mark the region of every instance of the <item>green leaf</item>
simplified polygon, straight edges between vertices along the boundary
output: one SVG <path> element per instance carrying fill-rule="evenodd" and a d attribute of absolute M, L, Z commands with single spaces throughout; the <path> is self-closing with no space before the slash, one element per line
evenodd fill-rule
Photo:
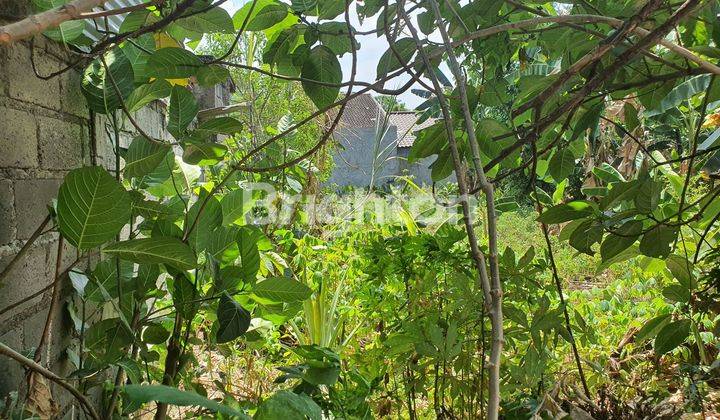
<path fill-rule="evenodd" d="M 600 248 L 602 260 L 605 261 L 619 254 L 623 251 L 631 246 L 637 239 L 642 231 L 643 226 L 642 222 L 635 220 L 631 220 L 621 225 L 613 232 L 606 236 L 602 243 Z"/>
<path fill-rule="evenodd" d="M 59 42 L 68 43 L 76 39 L 82 35 L 85 28 L 85 20 L 71 20 L 63 22 L 57 27 L 44 31 L 43 34 L 54 40 Z"/>
<path fill-rule="evenodd" d="M 391 72 L 399 69 L 408 64 L 416 52 L 416 45 L 414 39 L 409 37 L 399 39 L 393 44 L 395 51 L 390 48 L 384 52 L 377 64 L 376 73 L 378 77 L 382 77 Z"/>
<path fill-rule="evenodd" d="M 208 197 L 206 190 L 202 190 L 202 193 L 187 213 L 188 226 L 184 227 L 187 229 L 194 223 L 194 227 L 189 237 L 189 245 L 199 253 L 205 250 L 210 240 L 210 236 L 213 231 L 222 224 L 222 209 L 219 201 L 213 196 Z M 201 213 L 200 210 L 207 198 L 207 200 Z"/>
<path fill-rule="evenodd" d="M 125 55 L 117 48 L 106 53 L 104 58 L 108 68 L 107 72 L 100 59 L 95 59 L 84 71 L 81 89 L 90 109 L 101 114 L 107 114 L 121 107 L 122 100 L 129 97 L 134 89 L 134 75 L 132 66 Z"/>
<path fill-rule="evenodd" d="M 690 320 L 686 319 L 672 322 L 663 327 L 657 334 L 654 345 L 655 353 L 659 356 L 671 351 L 683 343 L 689 335 L 690 331 Z"/>
<path fill-rule="evenodd" d="M 555 224 L 586 217 L 592 215 L 594 211 L 593 207 L 589 202 L 581 201 L 574 201 L 564 204 L 554 206 L 544 211 L 537 219 L 537 221 L 547 224 Z"/>
<path fill-rule="evenodd" d="M 253 15 L 245 28 L 250 31 L 258 31 L 267 29 L 284 20 L 288 13 L 288 9 L 286 5 L 278 2 L 272 2 L 262 6 L 256 5 L 257 12 L 254 11 Z"/>
<path fill-rule="evenodd" d="M 223 343 L 230 342 L 246 333 L 249 328 L 251 319 L 250 313 L 231 297 L 227 292 L 223 292 L 220 298 L 217 311 L 218 326 L 217 335 L 217 343 Z"/>
<path fill-rule="evenodd" d="M 223 217 L 223 225 L 229 225 L 233 224 L 246 214 L 252 207 L 254 202 L 251 196 L 251 192 L 241 189 L 237 189 L 231 191 L 224 196 L 221 201 L 221 205 Z"/>
<path fill-rule="evenodd" d="M 571 150 L 566 148 L 556 150 L 549 162 L 549 171 L 554 180 L 559 183 L 573 173 L 575 166 L 575 158 Z"/>
<path fill-rule="evenodd" d="M 146 71 L 147 62 L 151 54 L 156 50 L 156 44 L 153 35 L 149 34 L 145 34 L 136 38 L 131 42 L 129 41 L 122 43 L 120 48 L 130 62 L 132 66 L 134 74 L 134 80 L 137 85 L 147 83 L 149 78 Z"/>
<path fill-rule="evenodd" d="M 165 158 L 171 149 L 170 145 L 150 141 L 143 136 L 139 136 L 134 138 L 129 147 L 125 158 L 126 162 L 124 170 L 124 174 L 126 178 L 141 177 L 154 171 Z"/>
<path fill-rule="evenodd" d="M 226 82 L 230 77 L 230 73 L 228 69 L 222 66 L 218 65 L 209 65 L 201 68 L 198 72 L 196 76 L 199 84 L 204 87 L 212 87 L 217 84 Z"/>
<path fill-rule="evenodd" d="M 133 335 L 125 325 L 119 318 L 108 318 L 92 324 L 85 332 L 85 345 L 91 351 L 90 356 L 98 364 L 107 363 L 111 363 L 125 355 L 126 349 L 133 341 Z"/>
<path fill-rule="evenodd" d="M 206 250 L 210 257 L 223 264 L 229 264 L 235 261 L 239 256 L 239 247 L 236 241 L 238 234 L 238 230 L 231 228 L 227 228 L 220 226 L 213 231 L 208 245 Z"/>
<path fill-rule="evenodd" d="M 160 324 L 153 323 L 149 325 L 143 332 L 142 336 L 143 342 L 150 344 L 162 344 L 166 342 L 170 335 L 170 331 L 169 331 Z"/>
<path fill-rule="evenodd" d="M 690 290 L 682 285 L 678 284 L 671 284 L 662 289 L 662 293 L 664 297 L 674 302 L 686 303 L 690 302 L 691 296 Z"/>
<path fill-rule="evenodd" d="M 587 220 L 578 226 L 569 237 L 569 243 L 571 246 L 579 251 L 589 255 L 595 255 L 591 248 L 595 243 L 600 243 L 603 235 L 603 229 L 601 224 L 591 220 Z"/>
<path fill-rule="evenodd" d="M 656 108 L 645 111 L 643 115 L 647 117 L 650 116 L 659 115 L 678 106 L 683 102 L 700 93 L 705 92 L 709 85 L 711 75 L 700 75 L 691 78 L 672 89 L 662 100 Z"/>
<path fill-rule="evenodd" d="M 352 42 L 355 42 L 355 49 L 359 49 L 359 45 L 354 37 L 354 29 L 352 37 L 349 35 L 346 23 L 342 22 L 325 22 L 319 25 L 318 30 L 320 32 L 319 36 L 321 43 L 331 49 L 336 55 L 341 56 L 346 53 L 352 52 Z"/>
<path fill-rule="evenodd" d="M 227 152 L 227 147 L 221 144 L 206 142 L 186 142 L 183 147 L 184 151 L 183 156 L 183 161 L 189 164 L 203 166 L 214 165 L 221 161 Z"/>
<path fill-rule="evenodd" d="M 158 18 L 147 9 L 137 10 L 131 12 L 125 16 L 120 26 L 120 33 L 134 32 L 147 24 L 156 22 Z"/>
<path fill-rule="evenodd" d="M 278 302 L 288 303 L 305 300 L 312 294 L 312 290 L 304 284 L 294 280 L 282 277 L 273 277 L 258 283 L 253 287 L 253 292 L 256 296 Z"/>
<path fill-rule="evenodd" d="M 251 228 L 247 227 L 242 227 L 239 231 L 237 238 L 238 247 L 240 252 L 240 263 L 242 279 L 245 283 L 252 284 L 255 282 L 260 266 L 260 260 L 257 231 L 255 231 Z"/>
<path fill-rule="evenodd" d="M 636 108 L 629 102 L 625 102 L 623 106 L 623 112 L 625 127 L 627 131 L 632 133 L 635 129 L 641 125 L 641 123 L 638 117 L 638 112 Z"/>
<path fill-rule="evenodd" d="M 197 129 L 206 132 L 214 134 L 219 134 L 232 135 L 241 131 L 243 127 L 243 123 L 236 119 L 231 117 L 220 117 L 204 121 L 199 125 Z"/>
<path fill-rule="evenodd" d="M 218 7 L 214 7 L 205 12 L 182 18 L 175 21 L 174 23 L 188 30 L 199 33 L 234 33 L 234 28 L 233 21 L 225 9 Z"/>
<path fill-rule="evenodd" d="M 644 234 L 639 245 L 639 249 L 642 254 L 650 257 L 661 258 L 665 258 L 671 253 L 671 246 L 674 242 L 678 234 L 678 229 L 674 227 L 662 225 L 657 225 Z"/>
<path fill-rule="evenodd" d="M 90 276 L 89 281 L 85 288 L 85 297 L 89 302 L 103 303 L 118 297 L 118 283 L 122 287 L 126 285 L 132 276 L 133 272 L 133 264 L 123 261 L 118 262 L 115 258 L 109 258 L 99 262 L 93 270 Z M 118 275 L 118 266 L 119 264 L 120 274 Z"/>
<path fill-rule="evenodd" d="M 229 416 L 235 416 L 244 419 L 250 419 L 247 415 L 228 406 L 219 403 L 192 392 L 184 391 L 171 387 L 163 385 L 127 385 L 122 388 L 129 401 L 139 405 L 153 401 L 180 406 L 199 406 Z"/>
<path fill-rule="evenodd" d="M 194 119 L 198 112 L 198 105 L 193 95 L 184 87 L 177 85 L 172 88 L 170 99 L 170 103 L 168 111 L 168 124 L 167 129 L 173 136 L 177 138 L 181 137 L 186 130 L 188 126 Z"/>
<path fill-rule="evenodd" d="M 692 262 L 685 258 L 679 255 L 673 254 L 666 259 L 666 265 L 674 277 L 684 286 L 689 289 L 694 289 L 695 283 L 693 272 L 694 266 Z"/>
<path fill-rule="evenodd" d="M 318 15 L 319 19 L 331 20 L 335 18 L 344 12 L 346 4 L 344 0 L 318 0 Z"/>
<path fill-rule="evenodd" d="M 277 392 L 259 406 L 253 420 L 275 420 L 279 419 L 290 420 L 322 420 L 322 410 L 311 398 L 304 394 L 296 394 L 287 390 L 282 390 Z"/>
<path fill-rule="evenodd" d="M 127 99 L 126 104 L 130 112 L 134 112 L 142 108 L 146 105 L 156 100 L 170 96 L 172 88 L 169 82 L 163 79 L 159 79 L 147 84 L 143 84 L 133 91 Z"/>
<path fill-rule="evenodd" d="M 663 314 L 658 316 L 647 321 L 643 327 L 637 332 L 635 336 L 635 340 L 637 343 L 641 343 L 646 340 L 654 338 L 657 334 L 664 326 L 668 324 L 671 318 L 671 314 Z"/>
<path fill-rule="evenodd" d="M 179 315 L 184 319 L 192 319 L 199 308 L 200 303 L 196 300 L 198 296 L 198 292 L 194 283 L 183 273 L 182 273 L 175 276 L 173 280 L 172 295 L 174 305 Z"/>
<path fill-rule="evenodd" d="M 338 97 L 340 86 L 327 86 L 311 82 L 315 81 L 323 83 L 338 84 L 342 83 L 342 72 L 339 61 L 335 55 L 328 47 L 322 46 L 317 46 L 312 49 L 303 66 L 301 75 L 303 79 L 302 84 L 304 91 L 313 102 L 318 109 L 324 109 L 330 106 Z"/>
<path fill-rule="evenodd" d="M 188 270 L 196 267 L 196 256 L 189 247 L 177 238 L 169 237 L 155 237 L 151 238 L 133 239 L 115 243 L 104 248 L 103 252 L 107 254 L 114 255 L 122 259 L 138 263 L 163 264 L 169 265 L 181 270 Z"/>
<path fill-rule="evenodd" d="M 639 211 L 643 213 L 652 213 L 658 206 L 660 199 L 660 195 L 663 188 L 663 183 L 648 179 L 640 183 L 634 198 L 634 204 Z"/>
<path fill-rule="evenodd" d="M 58 194 L 57 210 L 59 231 L 71 244 L 82 250 L 89 249 L 99 246 L 115 237 L 129 220 L 131 213 L 131 205 L 130 196 L 121 184 L 117 181 L 104 169 L 100 167 L 83 167 L 71 171 L 67 174 Z"/>
<path fill-rule="evenodd" d="M 146 67 L 147 75 L 158 79 L 181 79 L 196 75 L 199 69 L 204 66 L 202 62 L 196 55 L 189 51 L 182 48 L 172 47 L 157 49 L 154 54 L 149 58 Z"/>
<path fill-rule="evenodd" d="M 416 139 L 412 146 L 407 160 L 412 163 L 420 159 L 428 157 L 434 154 L 439 154 L 442 149 L 446 147 L 447 143 L 447 132 L 444 123 L 441 121 L 421 130 L 416 133 Z"/>

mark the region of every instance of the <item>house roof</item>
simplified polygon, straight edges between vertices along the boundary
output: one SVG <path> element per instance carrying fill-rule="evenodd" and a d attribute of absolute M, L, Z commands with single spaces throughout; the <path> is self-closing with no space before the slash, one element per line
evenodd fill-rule
<path fill-rule="evenodd" d="M 418 116 L 415 111 L 396 111 L 390 113 L 390 124 L 397 126 L 398 140 L 397 147 L 402 148 L 412 147 L 416 138 L 415 134 L 416 132 L 433 124 L 437 119 L 429 118 L 418 125 L 417 122 Z"/>
<path fill-rule="evenodd" d="M 374 97 L 369 94 L 362 94 L 354 98 L 348 102 L 345 109 L 340 122 L 340 127 L 351 130 L 357 128 L 375 128 L 385 120 L 386 114 L 384 110 Z M 415 133 L 419 130 L 429 126 L 438 121 L 432 117 L 417 125 L 418 114 L 414 111 L 394 111 L 389 113 L 388 118 L 388 125 L 397 127 L 397 148 L 407 148 L 412 146 L 416 138 Z"/>
<path fill-rule="evenodd" d="M 385 117 L 385 112 L 376 100 L 369 94 L 361 94 L 349 101 L 346 106 L 340 122 L 341 126 L 345 128 L 374 128 L 378 123 L 383 121 Z"/>

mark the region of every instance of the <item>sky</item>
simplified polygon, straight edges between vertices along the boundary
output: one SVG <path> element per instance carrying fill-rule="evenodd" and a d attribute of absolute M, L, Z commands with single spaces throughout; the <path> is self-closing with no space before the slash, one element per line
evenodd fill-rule
<path fill-rule="evenodd" d="M 388 45 L 384 37 L 379 38 L 375 35 L 365 35 L 357 37 L 360 43 L 360 47 L 357 52 L 358 60 L 356 80 L 360 81 L 369 82 L 374 82 L 376 75 L 376 67 L 379 60 L 383 53 L 388 49 Z M 350 16 L 351 24 L 357 31 L 366 31 L 375 29 L 376 25 L 376 18 L 374 17 L 365 19 L 361 25 L 354 7 L 352 7 Z M 398 96 L 398 99 L 406 104 L 411 110 L 425 100 L 415 95 L 409 90 Z M 348 80 L 352 64 L 352 57 L 350 53 L 346 53 L 340 59 L 341 66 L 343 71 L 344 80 Z M 249 0 L 231 0 L 222 5 L 232 15 Z M 386 84 L 385 88 L 392 89 L 397 88 L 408 81 L 410 76 L 402 75 Z M 341 17 L 336 20 L 341 20 Z"/>

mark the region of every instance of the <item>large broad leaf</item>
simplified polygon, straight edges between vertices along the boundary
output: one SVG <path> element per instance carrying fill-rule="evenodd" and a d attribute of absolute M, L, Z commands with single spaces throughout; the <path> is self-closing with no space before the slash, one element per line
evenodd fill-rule
<path fill-rule="evenodd" d="M 129 287 L 129 282 L 133 273 L 133 264 L 129 262 L 123 261 L 118 262 L 115 258 L 109 258 L 98 263 L 90 275 L 89 281 L 84 290 L 86 299 L 91 302 L 102 303 L 118 297 L 118 285 L 122 288 L 127 285 Z M 118 275 L 118 265 L 120 270 Z M 123 289 L 123 294 L 127 291 Z"/>
<path fill-rule="evenodd" d="M 673 88 L 662 100 L 658 106 L 654 109 L 648 110 L 644 112 L 644 116 L 647 117 L 661 114 L 669 110 L 678 106 L 683 102 L 700 93 L 705 92 L 710 82 L 710 75 L 702 75 L 698 76 L 695 76 Z"/>
<path fill-rule="evenodd" d="M 148 104 L 156 100 L 170 96 L 172 88 L 169 82 L 163 79 L 159 79 L 147 84 L 143 84 L 133 91 L 128 98 L 126 104 L 130 112 L 136 111 Z"/>
<path fill-rule="evenodd" d="M 218 65 L 209 65 L 201 68 L 198 72 L 196 76 L 199 84 L 204 87 L 211 87 L 219 83 L 226 82 L 230 77 L 230 73 L 228 69 L 222 66 Z"/>
<path fill-rule="evenodd" d="M 146 66 L 146 71 L 148 76 L 160 79 L 180 79 L 189 77 L 195 75 L 203 65 L 202 61 L 193 53 L 182 48 L 169 47 L 158 49 L 149 59 Z"/>
<path fill-rule="evenodd" d="M 291 420 L 322 420 L 322 410 L 311 398 L 304 394 L 296 394 L 287 390 L 280 390 L 260 405 L 254 417 L 255 420 L 274 420 L 278 419 Z"/>
<path fill-rule="evenodd" d="M 217 316 L 218 321 L 217 340 L 218 343 L 225 343 L 233 340 L 244 334 L 249 329 L 251 318 L 250 313 L 231 297 L 227 292 L 223 292 L 218 305 Z"/>
<path fill-rule="evenodd" d="M 312 294 L 312 290 L 304 284 L 291 279 L 280 277 L 273 277 L 258 283 L 253 287 L 253 292 L 256 296 L 278 302 L 283 302 L 287 303 L 305 300 Z"/>
<path fill-rule="evenodd" d="M 133 342 L 133 336 L 124 322 L 117 318 L 108 318 L 92 324 L 85 332 L 85 345 L 91 351 L 90 356 L 93 361 L 99 365 L 105 363 L 109 363 L 113 362 L 124 355 L 127 347 Z"/>
<path fill-rule="evenodd" d="M 447 132 L 444 123 L 441 121 L 431 126 L 418 131 L 416 135 L 416 139 L 411 148 L 408 158 L 408 162 L 413 162 L 430 156 L 434 154 L 439 154 L 442 149 L 446 147 L 447 143 Z"/>
<path fill-rule="evenodd" d="M 223 217 L 223 224 L 228 225 L 233 224 L 246 214 L 252 207 L 254 202 L 251 196 L 252 192 L 241 189 L 237 189 L 231 191 L 224 196 L 221 201 L 221 205 Z"/>
<path fill-rule="evenodd" d="M 601 255 L 603 262 L 619 254 L 623 251 L 631 246 L 637 239 L 642 231 L 643 225 L 641 221 L 631 220 L 618 227 L 615 231 L 606 236 L 601 245 Z"/>
<path fill-rule="evenodd" d="M 356 51 L 360 47 L 354 36 L 350 36 L 349 33 L 347 24 L 343 22 L 323 22 L 318 28 L 320 41 L 337 55 L 341 56 L 346 53 L 352 52 L 352 42 L 355 42 L 355 47 Z M 352 33 L 354 34 L 354 29 Z"/>
<path fill-rule="evenodd" d="M 128 149 L 125 160 L 126 164 L 124 170 L 125 177 L 129 178 L 134 177 L 141 177 L 150 173 L 160 164 L 171 149 L 170 145 L 164 144 L 157 142 L 152 142 L 142 136 L 134 138 Z"/>
<path fill-rule="evenodd" d="M 176 24 L 185 29 L 199 33 L 234 33 L 234 28 L 233 21 L 225 9 L 219 7 L 215 7 L 205 12 L 182 18 L 175 21 Z"/>
<path fill-rule="evenodd" d="M 103 250 L 106 254 L 115 255 L 122 259 L 138 263 L 146 263 L 167 264 L 182 270 L 188 270 L 196 267 L 196 257 L 192 250 L 185 244 L 177 238 L 169 237 L 155 237 L 151 238 L 134 239 L 126 241 L 118 242 L 108 246 Z"/>
<path fill-rule="evenodd" d="M 168 111 L 168 124 L 167 128 L 170 133 L 177 138 L 181 137 L 184 133 L 189 125 L 194 119 L 198 112 L 199 108 L 194 96 L 188 90 L 181 86 L 174 86 L 171 93 L 170 100 L 170 105 Z"/>
<path fill-rule="evenodd" d="M 688 289 L 694 288 L 695 286 L 694 273 L 693 275 L 694 266 L 691 261 L 680 255 L 672 254 L 666 260 L 666 266 L 677 280 Z"/>
<path fill-rule="evenodd" d="M 550 158 L 548 170 L 555 181 L 559 183 L 573 173 L 575 166 L 575 158 L 572 151 L 568 148 L 563 148 L 556 151 L 551 159 Z"/>
<path fill-rule="evenodd" d="M 637 332 L 635 336 L 635 340 L 637 343 L 641 343 L 646 340 L 654 338 L 663 327 L 668 324 L 671 318 L 671 314 L 663 314 L 658 316 L 647 321 L 643 327 Z"/>
<path fill-rule="evenodd" d="M 251 284 L 255 282 L 258 271 L 260 267 L 260 260 L 257 231 L 247 227 L 241 227 L 236 239 L 240 253 L 240 268 L 243 282 Z"/>
<path fill-rule="evenodd" d="M 686 340 L 690 332 L 691 321 L 687 319 L 669 323 L 662 328 L 657 334 L 654 345 L 654 350 L 657 355 L 662 355 L 676 348 Z"/>
<path fill-rule="evenodd" d="M 57 208 L 59 229 L 64 238 L 79 249 L 90 249 L 98 246 L 114 238 L 129 220 L 131 212 L 131 205 L 130 196 L 121 184 L 117 181 L 104 169 L 100 167 L 82 167 L 69 172 L 59 190 Z"/>
<path fill-rule="evenodd" d="M 96 59 L 85 69 L 81 86 L 89 108 L 97 113 L 106 114 L 120 108 L 123 100 L 133 92 L 134 86 L 134 75 L 132 65 L 125 55 L 118 49 L 114 49 L 105 54 L 104 59 L 107 66 L 107 72 L 100 58 Z"/>
<path fill-rule="evenodd" d="M 129 42 L 124 42 L 121 46 L 122 51 L 130 62 L 132 66 L 134 74 L 134 79 L 136 84 L 142 84 L 148 82 L 149 77 L 147 76 L 146 69 L 147 62 L 153 52 L 155 51 L 156 45 L 153 35 L 149 34 L 145 34 Z"/>
<path fill-rule="evenodd" d="M 284 4 L 277 2 L 272 2 L 261 7 L 256 13 L 254 12 L 246 27 L 247 30 L 254 31 L 258 31 L 267 29 L 284 20 L 288 13 L 288 7 Z"/>
<path fill-rule="evenodd" d="M 192 392 L 184 391 L 171 387 L 163 385 L 127 385 L 122 388 L 129 401 L 139 405 L 153 401 L 180 406 L 199 406 L 229 416 L 239 417 L 243 419 L 250 419 L 247 415 L 228 406 L 219 403 Z"/>
<path fill-rule="evenodd" d="M 330 106 L 338 97 L 340 86 L 328 86 L 311 82 L 314 81 L 332 84 L 339 84 L 342 80 L 342 72 L 339 61 L 335 55 L 328 47 L 322 46 L 316 46 L 311 51 L 304 63 L 301 74 L 303 79 L 302 84 L 304 91 L 317 107 L 319 109 L 324 109 Z"/>
<path fill-rule="evenodd" d="M 189 244 L 198 253 L 202 252 L 208 245 L 213 231 L 222 224 L 222 209 L 220 203 L 214 196 L 208 197 L 207 192 L 203 189 L 198 199 L 193 205 L 188 212 L 187 217 L 188 224 L 185 228 L 187 231 L 194 223 L 194 227 L 189 236 Z"/>
<path fill-rule="evenodd" d="M 395 52 L 391 47 L 383 54 L 378 62 L 376 72 L 378 77 L 383 77 L 388 73 L 401 68 L 409 63 L 416 51 L 416 46 L 415 41 L 411 38 L 403 38 L 396 41 L 393 45 Z"/>
<path fill-rule="evenodd" d="M 671 253 L 671 247 L 678 235 L 678 229 L 675 227 L 658 224 L 643 235 L 639 245 L 639 249 L 642 254 L 647 256 L 659 258 L 665 258 Z"/>
<path fill-rule="evenodd" d="M 561 204 L 550 208 L 544 211 L 537 219 L 539 222 L 547 224 L 555 224 L 577 219 L 580 219 L 592 215 L 594 210 L 592 205 L 588 202 L 580 201 L 575 201 L 564 204 Z"/>
<path fill-rule="evenodd" d="M 203 121 L 196 129 L 213 134 L 219 134 L 232 135 L 241 131 L 243 127 L 243 123 L 235 118 L 225 116 Z"/>
<path fill-rule="evenodd" d="M 213 165 L 221 161 L 227 152 L 227 147 L 221 144 L 206 142 L 188 142 L 183 145 L 184 152 L 183 155 L 183 161 L 189 164 L 201 166 Z"/>

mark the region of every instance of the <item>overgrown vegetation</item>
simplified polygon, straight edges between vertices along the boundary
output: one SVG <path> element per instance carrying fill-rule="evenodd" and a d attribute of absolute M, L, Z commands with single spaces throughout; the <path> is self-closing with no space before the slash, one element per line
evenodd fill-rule
<path fill-rule="evenodd" d="M 455 1 L 382 2 L 249 0 L 232 18 L 217 0 L 167 0 L 131 7 L 117 33 L 104 33 L 94 42 L 82 30 L 119 10 L 89 11 L 102 1 L 36 1 L 39 16 L 0 28 L 0 42 L 11 43 L 42 32 L 77 51 L 83 66 L 82 89 L 89 109 L 106 117 L 118 164 L 113 172 L 97 166 L 70 170 L 43 225 L 59 231 L 58 260 L 68 242 L 92 268 L 54 272 L 52 309 L 60 306 L 60 289 L 69 282 L 74 290 L 68 309 L 77 346 L 67 351 L 76 371 L 64 378 L 47 370 L 43 354 L 47 333 L 35 349 L 13 349 L 0 342 L 0 353 L 28 368 L 28 382 L 0 410 L 8 418 L 55 417 L 47 382 L 58 383 L 78 400 L 78 418 L 127 418 L 151 411 L 156 419 L 194 417 L 275 419 L 368 418 L 651 418 L 718 414 L 719 240 L 720 200 L 713 163 L 720 144 L 720 67 L 720 4 L 714 0 L 625 2 Z M 335 209 L 330 223 L 311 204 L 337 196 L 320 186 L 331 165 L 331 139 L 348 101 L 365 92 L 389 96 L 386 106 L 398 106 L 396 96 L 412 88 L 426 100 L 418 109 L 438 121 L 417 133 L 409 161 L 434 156 L 431 190 L 401 178 L 379 195 L 355 190 L 356 207 Z M 151 138 L 141 128 L 127 150 L 120 148 L 120 122 L 156 99 L 168 101 L 168 139 Z M 233 113 L 197 121 L 198 105 L 187 84 L 211 87 L 232 80 L 237 88 Z M 370 35 L 388 43 L 372 82 L 361 81 L 358 53 Z M 389 205 L 384 218 L 368 202 Z M 352 64 L 344 72 L 338 57 L 346 56 Z M 351 14 L 366 23 L 354 29 Z M 14 262 L 0 276 L 6 281 Z"/>

